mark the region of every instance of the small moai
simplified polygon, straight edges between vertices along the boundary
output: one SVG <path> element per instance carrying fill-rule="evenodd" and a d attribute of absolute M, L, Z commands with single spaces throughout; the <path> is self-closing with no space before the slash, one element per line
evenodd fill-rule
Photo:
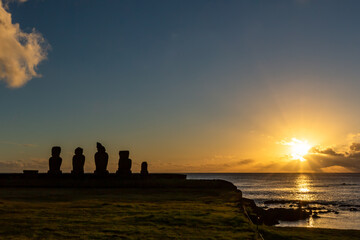
<path fill-rule="evenodd" d="M 148 163 L 146 162 L 142 162 L 141 166 L 141 170 L 140 174 L 143 175 L 148 175 Z"/>
<path fill-rule="evenodd" d="M 62 161 L 62 159 L 60 156 L 61 151 L 61 147 L 57 146 L 53 146 L 55 147 L 52 147 L 52 155 L 49 159 L 49 169 L 48 174 L 55 174 L 53 175 L 61 174 L 62 172 L 60 169 Z"/>
<path fill-rule="evenodd" d="M 71 173 L 77 175 L 84 174 L 84 170 L 85 156 L 83 154 L 83 149 L 79 147 L 75 149 L 75 155 L 73 157 L 72 161 L 73 169 Z"/>
<path fill-rule="evenodd" d="M 124 175 L 131 175 L 132 173 L 131 171 L 132 161 L 133 160 L 129 159 L 129 151 L 119 151 L 119 157 L 120 155 L 118 166 L 117 174 Z"/>
<path fill-rule="evenodd" d="M 102 175 L 110 173 L 107 171 L 108 159 L 108 155 L 105 148 L 101 143 L 97 142 L 97 151 L 94 157 L 95 157 L 95 161 L 96 169 L 94 172 L 96 174 Z"/>

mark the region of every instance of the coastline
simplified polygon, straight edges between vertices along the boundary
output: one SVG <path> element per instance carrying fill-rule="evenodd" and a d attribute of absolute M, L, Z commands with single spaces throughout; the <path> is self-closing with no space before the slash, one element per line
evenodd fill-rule
<path fill-rule="evenodd" d="M 188 174 L 188 179 L 221 179 L 229 181 L 242 190 L 244 198 L 254 199 L 256 205 L 265 209 L 274 208 L 281 208 L 296 209 L 300 207 L 317 214 L 307 220 L 293 221 L 282 221 L 276 226 L 307 227 L 312 227 L 334 229 L 353 229 L 360 230 L 360 226 L 355 223 L 360 221 L 360 175 L 352 173 L 331 173 L 309 174 L 298 173 L 294 174 L 286 173 L 278 173 L 274 174 L 270 173 L 233 173 L 229 174 L 225 173 L 204 173 L 200 174 Z"/>
<path fill-rule="evenodd" d="M 161 185 L 154 187 L 138 184 L 131 187 L 94 188 L 62 187 L 9 187 L 0 187 L 0 211 L 3 217 L 0 221 L 0 234 L 9 238 L 31 239 L 36 238 L 65 238 L 74 239 L 79 237 L 103 239 L 110 238 L 124 238 L 131 239 L 160 237 L 182 239 L 205 239 L 216 237 L 220 239 L 254 239 L 259 231 L 267 239 L 290 239 L 295 236 L 299 239 L 349 239 L 360 238 L 360 230 L 321 229 L 315 228 L 294 228 L 260 225 L 257 231 L 257 226 L 249 221 L 244 211 L 245 208 L 250 215 L 249 207 L 256 207 L 254 200 L 242 198 L 242 193 L 234 184 L 224 180 L 184 180 L 180 179 L 169 181 L 169 179 L 155 182 L 158 184 L 168 182 L 167 186 Z M 19 226 L 26 227 L 26 231 L 20 233 L 16 230 Z M 138 183 L 147 180 L 141 179 Z M 79 233 L 78 229 L 84 232 Z"/>

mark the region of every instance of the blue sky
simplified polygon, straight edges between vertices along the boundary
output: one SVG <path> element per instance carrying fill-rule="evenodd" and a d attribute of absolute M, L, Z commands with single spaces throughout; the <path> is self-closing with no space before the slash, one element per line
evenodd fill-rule
<path fill-rule="evenodd" d="M 40 63 L 37 70 L 41 77 L 32 79 L 20 88 L 9 88 L 4 80 L 0 85 L 0 107 L 2 111 L 0 118 L 0 161 L 4 171 L 20 171 L 24 168 L 38 167 L 37 162 L 47 162 L 52 145 L 60 145 L 63 149 L 63 168 L 70 169 L 70 160 L 75 148 L 82 145 L 86 156 L 86 171 L 92 171 L 96 140 L 102 142 L 110 154 L 110 170 L 116 169 L 118 150 L 129 149 L 137 170 L 141 161 L 149 161 L 149 170 L 190 172 L 195 171 L 266 171 L 268 162 L 274 165 L 273 171 L 283 170 L 275 164 L 286 155 L 286 149 L 275 142 L 294 137 L 311 141 L 316 145 L 340 148 L 348 143 L 348 136 L 359 132 L 359 82 L 360 34 L 358 30 L 360 3 L 356 1 L 141 1 L 64 1 L 44 1 L 30 0 L 24 3 L 10 3 L 9 8 L 13 23 L 19 23 L 22 31 L 31 32 L 33 28 L 43 36 L 51 47 L 45 60 Z"/>

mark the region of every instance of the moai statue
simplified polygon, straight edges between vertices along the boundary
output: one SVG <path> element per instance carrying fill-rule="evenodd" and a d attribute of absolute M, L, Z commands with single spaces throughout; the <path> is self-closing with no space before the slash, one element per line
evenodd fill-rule
<path fill-rule="evenodd" d="M 132 160 L 130 159 L 129 158 L 129 151 L 119 151 L 119 157 L 120 155 L 118 166 L 117 174 L 126 175 L 131 175 L 132 171 L 131 173 Z"/>
<path fill-rule="evenodd" d="M 71 173 L 76 175 L 80 174 L 84 174 L 84 170 L 85 156 L 83 154 L 83 149 L 79 147 L 75 149 L 75 155 L 73 157 L 72 161 L 73 169 Z"/>
<path fill-rule="evenodd" d="M 142 162 L 141 167 L 141 173 L 140 171 L 141 175 L 148 175 L 148 166 L 147 162 Z"/>
<path fill-rule="evenodd" d="M 49 169 L 48 174 L 60 174 L 62 173 L 60 169 L 61 164 L 62 162 L 62 158 L 60 157 L 61 149 L 60 147 L 56 146 L 55 145 L 52 149 L 52 157 L 49 158 Z"/>
<path fill-rule="evenodd" d="M 95 155 L 95 161 L 96 169 L 94 173 L 97 174 L 104 175 L 102 174 L 106 174 L 110 173 L 106 170 L 108 163 L 108 155 L 105 148 L 101 143 L 97 142 L 97 152 Z"/>

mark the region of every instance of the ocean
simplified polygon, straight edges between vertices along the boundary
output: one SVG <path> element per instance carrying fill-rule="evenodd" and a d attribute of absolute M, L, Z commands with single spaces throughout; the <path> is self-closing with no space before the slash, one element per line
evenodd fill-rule
<path fill-rule="evenodd" d="M 281 222 L 277 226 L 282 227 L 286 226 L 299 227 L 333 228 L 336 229 L 356 229 L 360 230 L 360 174 L 342 173 L 317 173 L 313 174 L 293 173 L 277 173 L 273 174 L 267 173 L 221 173 L 217 174 L 209 173 L 192 173 L 187 175 L 187 179 L 222 179 L 233 183 L 243 193 L 243 197 L 253 199 L 258 206 L 269 208 L 279 207 L 292 208 L 298 207 L 293 202 L 300 200 L 307 204 L 305 206 L 312 209 L 317 215 L 306 220 L 290 222 Z"/>

